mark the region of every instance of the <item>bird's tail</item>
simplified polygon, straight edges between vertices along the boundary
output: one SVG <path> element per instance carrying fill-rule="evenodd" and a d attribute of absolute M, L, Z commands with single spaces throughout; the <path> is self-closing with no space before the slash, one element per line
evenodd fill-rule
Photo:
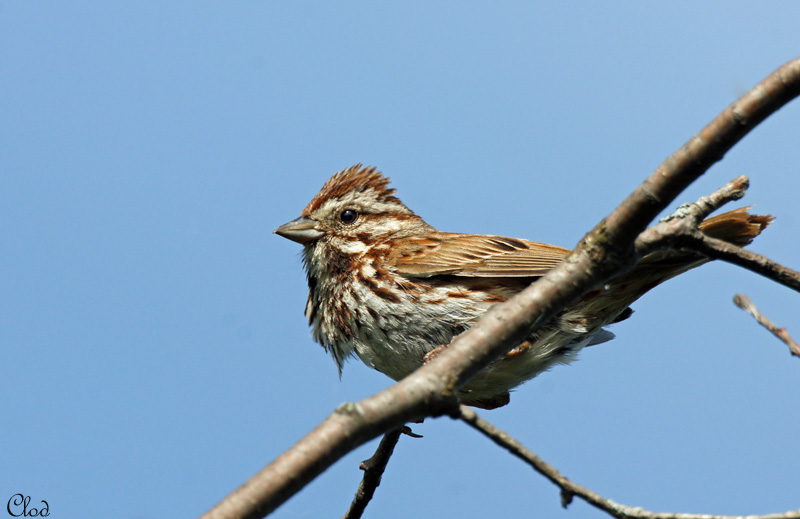
<path fill-rule="evenodd" d="M 748 212 L 752 205 L 723 213 L 719 215 L 710 217 L 702 221 L 699 225 L 699 229 L 709 236 L 740 246 L 745 246 L 751 243 L 775 218 L 770 215 L 755 215 Z"/>
<path fill-rule="evenodd" d="M 680 274 L 710 261 L 707 257 L 689 251 L 658 251 L 644 257 L 631 271 L 611 280 L 604 286 L 589 293 L 583 298 L 563 316 L 568 322 L 577 319 L 589 330 L 597 330 L 605 325 L 623 320 L 632 313 L 628 306 L 654 287 Z M 738 246 L 747 246 L 775 219 L 770 215 L 757 215 L 747 212 L 751 207 L 744 207 L 707 218 L 699 224 L 699 229 L 710 237 L 716 238 Z"/>
<path fill-rule="evenodd" d="M 704 219 L 697 228 L 708 236 L 742 247 L 750 244 L 775 218 L 770 215 L 757 215 L 747 212 L 753 206 L 747 206 Z M 706 257 L 693 252 L 670 251 L 662 252 L 658 251 L 643 257 L 630 274 L 637 278 L 643 273 L 654 269 L 662 271 L 663 281 L 709 261 Z M 674 271 L 673 275 L 669 275 L 670 271 Z"/>

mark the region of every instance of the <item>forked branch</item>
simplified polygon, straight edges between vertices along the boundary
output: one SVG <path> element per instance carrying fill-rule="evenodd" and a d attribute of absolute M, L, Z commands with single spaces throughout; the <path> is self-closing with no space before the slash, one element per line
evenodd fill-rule
<path fill-rule="evenodd" d="M 711 213 L 729 201 L 741 199 L 749 185 L 747 177 L 741 175 L 707 197 L 702 197 L 694 204 L 684 204 L 674 213 L 640 234 L 634 243 L 637 256 L 641 257 L 651 252 L 670 249 L 690 250 L 712 259 L 717 259 L 731 263 L 764 276 L 791 289 L 800 292 L 800 272 L 781 265 L 766 257 L 725 241 L 708 236 L 698 229 L 699 223 Z"/>
<path fill-rule="evenodd" d="M 456 396 L 459 388 L 480 370 L 513 347 L 532 331 L 548 321 L 569 304 L 599 284 L 631 268 L 636 262 L 635 239 L 679 193 L 700 176 L 753 128 L 800 93 L 800 59 L 795 59 L 779 68 L 741 98 L 727 108 L 686 144 L 669 158 L 586 236 L 568 258 L 538 281 L 505 303 L 493 306 L 473 328 L 461 335 L 437 357 L 400 382 L 383 391 L 356 403 L 344 404 L 306 436 L 204 515 L 203 518 L 259 518 L 267 515 L 348 452 L 379 435 L 419 418 L 444 414 L 460 415 Z"/>

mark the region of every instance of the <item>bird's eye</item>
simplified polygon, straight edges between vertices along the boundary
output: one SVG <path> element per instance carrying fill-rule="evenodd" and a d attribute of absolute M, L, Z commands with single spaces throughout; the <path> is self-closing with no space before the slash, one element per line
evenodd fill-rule
<path fill-rule="evenodd" d="M 357 219 L 359 215 L 357 211 L 352 209 L 345 209 L 340 215 L 340 220 L 345 224 L 350 224 L 354 223 Z"/>

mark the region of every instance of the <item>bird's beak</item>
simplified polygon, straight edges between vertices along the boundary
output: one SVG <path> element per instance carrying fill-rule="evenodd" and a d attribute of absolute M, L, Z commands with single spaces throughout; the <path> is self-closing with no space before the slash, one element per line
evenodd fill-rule
<path fill-rule="evenodd" d="M 307 216 L 302 216 L 283 225 L 272 231 L 276 234 L 293 241 L 305 245 L 322 237 L 324 233 L 316 229 L 317 222 L 311 219 Z"/>

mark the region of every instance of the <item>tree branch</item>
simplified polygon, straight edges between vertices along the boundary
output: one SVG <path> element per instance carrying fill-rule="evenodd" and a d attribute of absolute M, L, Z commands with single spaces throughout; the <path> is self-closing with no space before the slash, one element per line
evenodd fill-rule
<path fill-rule="evenodd" d="M 698 229 L 698 224 L 712 212 L 728 202 L 742 198 L 749 185 L 748 177 L 740 176 L 707 197 L 702 197 L 693 204 L 684 204 L 675 212 L 654 226 L 647 229 L 639 235 L 634 243 L 637 256 L 641 257 L 651 252 L 669 249 L 677 249 L 690 250 L 711 259 L 717 259 L 731 263 L 759 274 L 796 291 L 800 291 L 800 273 L 777 263 L 763 256 L 733 244 L 707 235 Z"/>
<path fill-rule="evenodd" d="M 567 507 L 575 496 L 616 518 L 623 519 L 800 519 L 800 509 L 776 514 L 739 516 L 675 513 L 668 512 L 664 513 L 652 512 L 639 507 L 633 507 L 621 504 L 601 496 L 585 487 L 571 481 L 507 433 L 478 416 L 476 412 L 469 408 L 461 406 L 461 420 L 480 432 L 497 444 L 532 467 L 537 472 L 545 477 L 561 489 L 561 496 L 562 506 Z"/>
<path fill-rule="evenodd" d="M 382 439 L 376 451 L 372 457 L 361 462 L 360 467 L 365 473 L 349 509 L 342 519 L 360 519 L 367 505 L 372 498 L 376 489 L 380 484 L 383 473 L 398 441 L 403 431 L 403 427 L 386 433 Z"/>
<path fill-rule="evenodd" d="M 749 187 L 749 179 L 743 175 L 734 179 L 727 184 L 710 195 L 702 197 L 692 204 L 683 204 L 672 214 L 664 218 L 657 224 L 648 228 L 637 237 L 634 243 L 634 247 L 638 259 L 655 251 L 680 248 L 680 240 L 696 232 L 701 221 L 728 202 L 741 199 Z"/>
<path fill-rule="evenodd" d="M 710 258 L 722 260 L 736 265 L 766 277 L 778 283 L 794 290 L 800 292 L 800 273 L 787 267 L 781 265 L 761 255 L 721 240 L 707 236 L 701 232 L 697 231 L 683 236 L 683 243 L 685 247 L 696 251 Z"/>
<path fill-rule="evenodd" d="M 346 453 L 383 433 L 415 419 L 447 413 L 458 417 L 457 393 L 459 388 L 485 366 L 512 348 L 525 336 L 549 320 L 565 307 L 598 284 L 631 268 L 635 263 L 634 241 L 656 215 L 755 126 L 800 93 L 800 59 L 795 59 L 776 70 L 741 98 L 727 108 L 685 145 L 668 159 L 587 235 L 567 258 L 535 283 L 505 303 L 494 306 L 468 331 L 461 335 L 433 360 L 390 388 L 356 403 L 344 404 L 306 436 L 204 515 L 204 519 L 219 518 L 259 518 L 267 515 Z"/>
<path fill-rule="evenodd" d="M 736 305 L 747 312 L 755 318 L 757 322 L 766 328 L 788 346 L 790 353 L 794 356 L 800 357 L 800 346 L 789 334 L 785 328 L 779 328 L 765 316 L 761 314 L 748 297 L 742 294 L 736 294 L 733 300 Z"/>

